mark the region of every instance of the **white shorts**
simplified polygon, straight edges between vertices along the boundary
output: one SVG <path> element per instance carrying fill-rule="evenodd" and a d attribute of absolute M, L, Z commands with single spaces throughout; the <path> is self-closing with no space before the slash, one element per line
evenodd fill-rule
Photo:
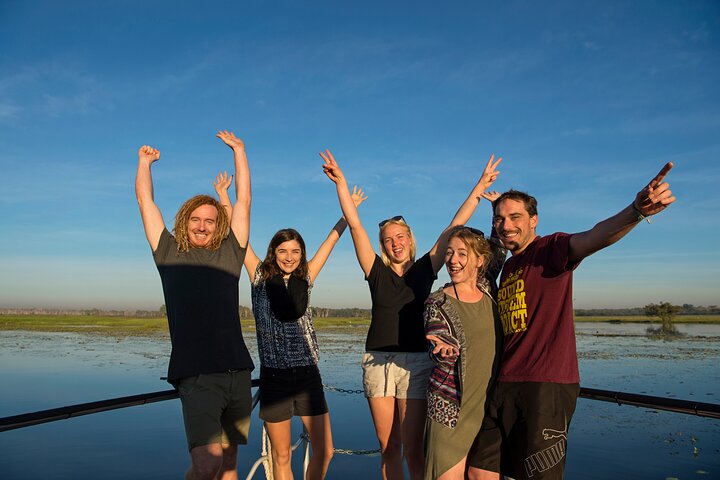
<path fill-rule="evenodd" d="M 394 397 L 404 399 L 425 399 L 428 380 L 434 365 L 426 352 L 398 352 L 368 351 L 362 356 L 363 380 L 364 389 L 366 398 L 383 397 Z"/>

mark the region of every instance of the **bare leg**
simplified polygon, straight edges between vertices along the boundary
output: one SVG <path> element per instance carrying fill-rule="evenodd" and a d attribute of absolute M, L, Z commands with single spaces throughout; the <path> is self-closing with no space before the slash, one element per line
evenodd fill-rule
<path fill-rule="evenodd" d="M 467 457 L 463 457 L 459 462 L 441 475 L 436 480 L 465 480 L 465 470 L 467 459 Z"/>
<path fill-rule="evenodd" d="M 395 397 L 375 397 L 373 398 L 368 398 L 369 405 L 378 440 L 380 444 L 381 452 L 381 471 L 383 480 L 392 480 L 404 478 L 402 463 L 402 446 L 399 416 L 397 413 Z"/>
<path fill-rule="evenodd" d="M 222 445 L 223 451 L 223 462 L 220 471 L 217 476 L 219 480 L 237 480 L 237 457 L 238 449 L 237 445 L 226 445 Z"/>
<path fill-rule="evenodd" d="M 330 462 L 334 453 L 329 413 L 315 416 L 305 416 L 301 417 L 304 425 L 309 434 L 312 447 L 312 455 L 309 462 L 306 477 L 307 480 L 321 480 L 325 478 L 328 468 Z"/>
<path fill-rule="evenodd" d="M 293 480 L 293 475 L 291 465 L 291 419 L 280 422 L 265 422 L 265 427 L 271 442 L 273 466 L 274 478 L 277 480 Z"/>
<path fill-rule="evenodd" d="M 403 449 L 403 455 L 407 463 L 411 480 L 421 480 L 424 476 L 424 471 L 425 461 L 423 439 L 427 408 L 427 401 L 424 399 L 397 399 L 397 404 L 401 427 L 401 434 Z"/>
<path fill-rule="evenodd" d="M 480 469 L 473 467 L 469 467 L 467 472 L 467 476 L 468 480 L 500 480 L 500 474 L 496 472 L 489 471 Z"/>
<path fill-rule="evenodd" d="M 214 444 L 202 445 L 194 448 L 190 451 L 191 459 L 191 465 L 185 475 L 185 480 L 214 480 L 221 468 L 223 461 L 223 446 L 219 443 L 212 443 Z"/>

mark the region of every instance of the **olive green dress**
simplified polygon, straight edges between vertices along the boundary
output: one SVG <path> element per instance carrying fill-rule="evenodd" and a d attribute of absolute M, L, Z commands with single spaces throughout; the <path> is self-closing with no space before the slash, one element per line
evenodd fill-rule
<path fill-rule="evenodd" d="M 483 420 L 487 388 L 491 377 L 496 345 L 492 300 L 485 294 L 480 301 L 475 303 L 466 303 L 447 296 L 448 300 L 458 313 L 465 334 L 466 344 L 464 354 L 466 358 L 465 372 L 461 372 L 462 376 L 461 404 L 457 426 L 453 429 L 428 419 L 426 423 L 425 441 L 427 451 L 425 479 L 435 479 L 454 466 L 467 455 L 480 429 Z"/>

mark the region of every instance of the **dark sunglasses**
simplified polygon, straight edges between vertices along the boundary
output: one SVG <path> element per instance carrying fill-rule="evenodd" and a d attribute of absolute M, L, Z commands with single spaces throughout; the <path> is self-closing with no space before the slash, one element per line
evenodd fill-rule
<path fill-rule="evenodd" d="M 465 229 L 469 231 L 473 234 L 478 236 L 484 239 L 485 237 L 484 233 L 480 230 L 475 228 L 462 225 L 455 227 L 455 231 L 459 231 L 460 230 Z"/>
<path fill-rule="evenodd" d="M 404 216 L 399 215 L 379 222 L 379 228 L 381 228 L 389 222 L 392 221 L 401 221 L 406 223 L 403 217 Z"/>

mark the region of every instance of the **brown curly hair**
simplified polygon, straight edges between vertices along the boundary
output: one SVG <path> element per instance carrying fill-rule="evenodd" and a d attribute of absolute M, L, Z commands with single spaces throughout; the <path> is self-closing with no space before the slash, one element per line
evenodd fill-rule
<path fill-rule="evenodd" d="M 178 252 L 188 252 L 191 245 L 188 234 L 188 223 L 192 212 L 201 206 L 208 205 L 215 207 L 218 214 L 216 228 L 210 243 L 206 248 L 211 250 L 215 250 L 219 249 L 222 242 L 229 234 L 230 226 L 230 222 L 227 213 L 221 204 L 214 198 L 208 195 L 196 195 L 185 202 L 178 211 L 175 217 L 175 222 L 173 230 L 178 248 Z"/>
<path fill-rule="evenodd" d="M 264 278 L 268 278 L 280 274 L 284 274 L 277 264 L 276 250 L 282 243 L 293 240 L 299 243 L 301 250 L 301 257 L 298 267 L 290 274 L 305 281 L 308 274 L 308 265 L 305 242 L 299 232 L 291 228 L 286 228 L 278 231 L 273 237 L 269 243 L 266 256 L 261 265 L 261 271 Z"/>

